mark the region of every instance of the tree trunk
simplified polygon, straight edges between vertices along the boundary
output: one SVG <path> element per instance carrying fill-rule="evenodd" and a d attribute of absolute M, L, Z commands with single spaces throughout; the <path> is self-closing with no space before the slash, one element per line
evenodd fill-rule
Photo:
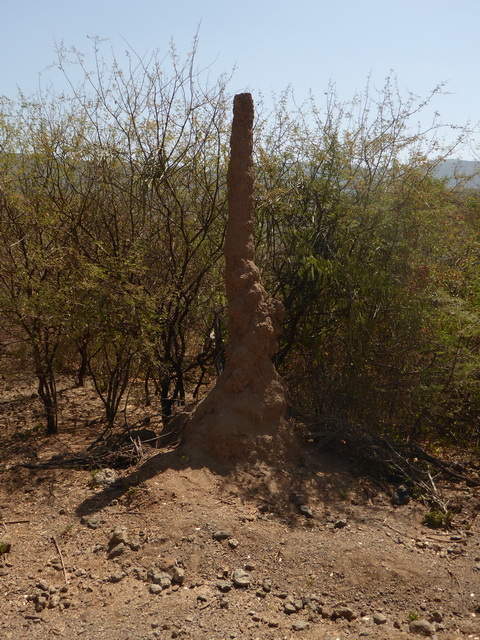
<path fill-rule="evenodd" d="M 268 296 L 262 284 L 259 271 L 254 261 L 253 220 L 253 189 L 254 183 L 253 150 L 253 102 L 250 94 L 238 94 L 234 100 L 234 114 L 231 137 L 231 157 L 227 177 L 229 212 L 225 249 L 226 269 L 225 276 L 228 307 L 229 343 L 227 347 L 225 367 L 214 388 L 200 404 L 185 427 L 185 447 L 193 453 L 200 452 L 220 463 L 228 464 L 251 461 L 281 462 L 296 455 L 297 450 L 292 433 L 284 416 L 286 403 L 284 389 L 271 359 L 277 350 L 283 311 L 282 304 Z"/>

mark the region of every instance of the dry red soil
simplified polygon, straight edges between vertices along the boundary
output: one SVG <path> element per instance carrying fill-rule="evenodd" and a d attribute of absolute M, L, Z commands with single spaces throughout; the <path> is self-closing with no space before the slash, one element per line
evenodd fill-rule
<path fill-rule="evenodd" d="M 409 623 L 416 618 L 429 622 L 422 629 L 440 640 L 480 638 L 480 526 L 478 489 L 438 480 L 438 490 L 458 503 L 453 530 L 431 530 L 421 523 L 428 508 L 419 500 L 397 508 L 391 504 L 391 487 L 353 473 L 347 462 L 327 452 L 309 451 L 295 470 L 246 464 L 222 473 L 207 468 L 178 449 L 162 450 L 138 444 L 135 463 L 116 470 L 118 477 L 113 486 L 98 483 L 100 462 L 89 469 L 81 466 L 88 445 L 99 435 L 101 410 L 92 388 L 65 387 L 61 394 L 59 437 L 46 438 L 37 427 L 41 422 L 41 408 L 33 386 L 15 378 L 3 382 L 0 397 L 0 541 L 12 547 L 0 556 L 0 638 L 16 640 L 61 638 L 91 640 L 142 640 L 155 638 L 264 640 L 369 638 L 394 640 L 421 637 Z M 125 412 L 130 423 L 144 418 L 148 411 L 132 402 Z M 161 429 L 153 408 L 149 408 L 150 428 Z M 296 500 L 310 508 L 313 518 L 301 513 Z M 119 543 L 121 551 L 113 558 L 112 548 Z"/>

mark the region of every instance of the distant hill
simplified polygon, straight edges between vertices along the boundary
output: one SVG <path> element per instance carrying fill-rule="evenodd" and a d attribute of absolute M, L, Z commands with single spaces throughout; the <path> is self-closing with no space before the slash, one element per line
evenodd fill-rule
<path fill-rule="evenodd" d="M 435 175 L 439 178 L 446 178 L 448 186 L 452 187 L 459 183 L 464 183 L 465 188 L 480 188 L 480 162 L 474 161 L 455 159 L 444 159 L 435 169 Z"/>

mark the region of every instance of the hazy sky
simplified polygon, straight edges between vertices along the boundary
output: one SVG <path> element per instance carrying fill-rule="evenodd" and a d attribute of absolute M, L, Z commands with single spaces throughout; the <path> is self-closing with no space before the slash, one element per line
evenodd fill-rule
<path fill-rule="evenodd" d="M 92 49 L 87 35 L 109 39 L 106 46 L 122 53 L 127 43 L 140 55 L 157 49 L 167 52 L 170 40 L 174 41 L 180 54 L 188 52 L 195 33 L 199 28 L 199 62 L 203 65 L 213 63 L 210 73 L 216 75 L 236 69 L 230 87 L 231 93 L 246 90 L 267 95 L 293 85 L 299 103 L 312 91 L 321 100 L 329 81 L 333 81 L 341 98 L 346 99 L 363 88 L 370 74 L 374 86 L 381 86 L 385 77 L 393 70 L 401 90 L 426 96 L 437 83 L 446 82 L 449 94 L 436 99 L 434 105 L 445 122 L 459 125 L 480 120 L 480 51 L 478 45 L 480 10 L 479 0 L 323 0 L 241 0 L 239 4 L 226 0 L 0 0 L 1 16 L 0 59 L 2 63 L 0 95 L 15 96 L 17 86 L 27 93 L 37 90 L 40 71 L 44 83 L 56 77 L 46 69 L 55 59 L 55 45 L 62 42 L 83 51 Z"/>

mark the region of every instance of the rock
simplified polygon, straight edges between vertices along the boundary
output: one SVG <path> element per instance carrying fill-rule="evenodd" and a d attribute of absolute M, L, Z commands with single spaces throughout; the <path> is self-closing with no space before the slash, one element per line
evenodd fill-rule
<path fill-rule="evenodd" d="M 262 589 L 267 593 L 271 592 L 272 587 L 272 583 L 270 579 L 264 579 L 262 583 Z"/>
<path fill-rule="evenodd" d="M 93 484 L 99 486 L 110 486 L 114 484 L 118 481 L 118 475 L 115 470 L 108 468 L 99 470 L 93 477 Z"/>
<path fill-rule="evenodd" d="M 351 608 L 344 606 L 346 607 L 340 606 L 342 607 L 337 607 L 333 610 L 332 615 L 332 619 L 342 618 L 347 620 L 348 621 L 352 621 L 356 616 L 352 609 L 349 609 Z"/>
<path fill-rule="evenodd" d="M 138 536 L 134 536 L 130 541 L 128 544 L 131 550 L 134 551 L 139 551 L 141 547 L 141 542 Z"/>
<path fill-rule="evenodd" d="M 135 567 L 132 572 L 135 578 L 139 580 L 140 581 L 146 582 L 148 580 L 148 576 L 147 571 L 144 567 Z"/>
<path fill-rule="evenodd" d="M 162 588 L 160 585 L 156 584 L 151 584 L 149 587 L 149 589 L 150 593 L 155 595 L 160 593 L 162 592 Z"/>
<path fill-rule="evenodd" d="M 241 569 L 237 569 L 233 572 L 232 579 L 235 587 L 244 588 L 248 587 L 250 584 L 250 575 L 245 570 Z"/>
<path fill-rule="evenodd" d="M 314 518 L 314 516 L 313 512 L 307 505 L 303 504 L 298 506 L 298 510 L 300 514 L 301 514 L 308 518 Z"/>
<path fill-rule="evenodd" d="M 345 519 L 338 519 L 334 524 L 334 528 L 338 529 L 343 528 L 347 526 L 347 520 Z"/>
<path fill-rule="evenodd" d="M 443 622 L 443 614 L 439 611 L 438 610 L 433 612 L 432 613 L 429 617 L 429 620 L 430 622 L 441 623 Z"/>
<path fill-rule="evenodd" d="M 80 521 L 82 525 L 83 524 L 92 529 L 98 529 L 101 525 L 103 521 L 98 515 L 94 515 L 90 517 L 87 517 L 83 516 Z"/>
<path fill-rule="evenodd" d="M 117 527 L 113 532 L 109 542 L 109 547 L 111 548 L 121 543 L 125 545 L 129 544 L 127 531 L 126 527 Z"/>
<path fill-rule="evenodd" d="M 216 584 L 217 588 L 223 593 L 226 593 L 230 591 L 233 587 L 233 582 L 229 580 L 218 580 Z"/>
<path fill-rule="evenodd" d="M 230 548 L 235 549 L 239 546 L 239 542 L 238 540 L 234 538 L 230 538 L 228 541 L 228 546 L 229 544 Z"/>
<path fill-rule="evenodd" d="M 423 619 L 416 620 L 410 621 L 409 625 L 409 629 L 410 633 L 414 633 L 419 635 L 430 636 L 434 635 L 434 629 L 432 625 L 428 621 Z"/>
<path fill-rule="evenodd" d="M 306 621 L 302 621 L 301 620 L 294 622 L 292 625 L 292 630 L 297 631 L 302 631 L 306 630 L 309 626 L 309 623 Z"/>
<path fill-rule="evenodd" d="M 301 611 L 303 609 L 304 605 L 304 603 L 302 599 L 296 599 L 292 600 L 292 603 L 295 607 L 297 611 Z"/>
<path fill-rule="evenodd" d="M 160 571 L 155 571 L 154 569 L 150 569 L 147 573 L 148 579 L 155 584 L 161 586 L 162 589 L 165 589 L 171 586 L 172 582 L 172 578 L 168 573 Z"/>
<path fill-rule="evenodd" d="M 49 588 L 50 588 L 48 584 L 44 579 L 40 580 L 36 583 L 36 587 L 45 592 L 49 592 Z"/>
<path fill-rule="evenodd" d="M 391 500 L 392 504 L 396 506 L 400 506 L 408 504 L 410 500 L 410 495 L 408 489 L 405 485 L 400 485 L 393 494 Z"/>
<path fill-rule="evenodd" d="M 120 582 L 123 579 L 124 575 L 122 572 L 114 572 L 108 577 L 109 582 L 116 583 Z"/>
<path fill-rule="evenodd" d="M 290 615 L 297 612 L 297 609 L 293 602 L 287 602 L 284 606 L 284 612 L 289 615 Z"/>
<path fill-rule="evenodd" d="M 61 600 L 59 595 L 55 594 L 53 594 L 50 598 L 48 604 L 48 608 L 51 609 L 52 609 L 58 606 L 59 605 Z"/>
<path fill-rule="evenodd" d="M 378 625 L 381 625 L 386 624 L 387 620 L 387 617 L 382 613 L 375 613 L 373 616 L 373 622 Z"/>
<path fill-rule="evenodd" d="M 224 530 L 219 530 L 213 533 L 213 538 L 218 541 L 221 541 L 230 537 L 230 533 Z"/>
<path fill-rule="evenodd" d="M 107 554 L 108 559 L 112 559 L 117 557 L 121 555 L 126 551 L 126 547 L 124 543 L 120 541 L 120 543 L 114 546 L 108 551 L 108 556 Z"/>
<path fill-rule="evenodd" d="M 185 571 L 184 569 L 180 567 L 174 566 L 171 573 L 172 582 L 175 584 L 179 585 L 183 585 L 185 578 Z"/>
<path fill-rule="evenodd" d="M 46 607 L 48 603 L 48 598 L 42 595 L 38 595 L 40 596 L 35 597 L 35 610 L 37 613 L 43 611 Z"/>

